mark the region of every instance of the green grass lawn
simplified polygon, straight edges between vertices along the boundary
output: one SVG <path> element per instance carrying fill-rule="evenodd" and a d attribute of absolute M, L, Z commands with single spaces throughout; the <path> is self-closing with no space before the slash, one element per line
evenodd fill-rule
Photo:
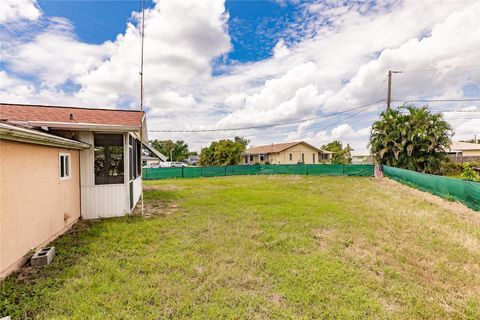
<path fill-rule="evenodd" d="M 66 319 L 405 319 L 480 319 L 480 219 L 471 212 L 455 212 L 447 206 L 432 203 L 389 181 L 355 177 L 270 176 L 238 176 L 234 177 L 204 178 L 147 182 L 145 195 L 146 211 L 152 215 L 148 218 L 134 217 L 81 222 L 68 234 L 55 241 L 57 255 L 51 265 L 42 269 L 27 268 L 3 281 L 0 297 L 0 316 L 9 315 L 13 318 Z"/>

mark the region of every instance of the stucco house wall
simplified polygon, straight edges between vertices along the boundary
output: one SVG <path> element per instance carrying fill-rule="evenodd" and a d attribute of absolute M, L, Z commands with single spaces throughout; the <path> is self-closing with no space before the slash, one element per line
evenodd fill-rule
<path fill-rule="evenodd" d="M 297 164 L 298 162 L 302 162 L 302 153 L 304 157 L 303 163 L 310 164 L 319 163 L 319 154 L 317 150 L 311 148 L 306 145 L 302 144 L 298 144 L 281 152 L 276 155 L 271 163 L 280 164 Z M 292 155 L 292 159 L 290 161 L 290 154 Z"/>
<path fill-rule="evenodd" d="M 462 156 L 480 156 L 480 150 L 463 150 L 462 152 Z"/>
<path fill-rule="evenodd" d="M 80 199 L 79 150 L 32 144 L 7 140 L 0 140 L 0 250 L 0 279 L 25 262 L 24 257 L 31 250 L 44 245 L 69 229 L 80 218 Z M 70 153 L 71 169 L 71 175 L 68 180 L 60 180 L 59 153 Z"/>
<path fill-rule="evenodd" d="M 321 154 L 318 150 L 311 147 L 304 143 L 300 143 L 291 147 L 279 152 L 268 152 L 264 153 L 263 162 L 259 154 L 247 154 L 242 157 L 241 164 L 256 164 L 254 163 L 265 164 L 267 161 L 271 164 L 296 164 L 300 162 L 307 164 L 314 164 L 323 163 L 328 160 L 321 158 Z"/>

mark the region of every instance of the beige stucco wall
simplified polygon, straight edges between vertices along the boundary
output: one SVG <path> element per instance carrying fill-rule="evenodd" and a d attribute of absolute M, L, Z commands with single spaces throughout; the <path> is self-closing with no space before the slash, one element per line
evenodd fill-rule
<path fill-rule="evenodd" d="M 298 162 L 302 162 L 302 153 L 304 156 L 304 163 L 307 164 L 319 163 L 319 155 L 317 150 L 313 149 L 306 145 L 302 144 L 298 144 L 277 154 L 273 155 L 271 163 L 274 164 L 297 164 Z M 290 154 L 292 154 L 292 160 L 290 160 Z M 313 158 L 313 157 L 315 157 L 315 162 Z"/>
<path fill-rule="evenodd" d="M 297 164 L 298 162 L 302 162 L 302 153 L 304 156 L 304 164 L 316 164 L 324 162 L 326 160 L 319 159 L 319 155 L 318 151 L 304 144 L 299 144 L 290 148 L 278 153 L 274 153 L 265 155 L 264 161 L 260 161 L 259 155 L 252 155 L 253 159 L 249 162 L 248 155 L 242 157 L 241 164 L 253 164 L 258 163 L 262 164 L 268 162 L 271 164 Z M 290 160 L 290 154 L 292 154 L 292 160 Z"/>
<path fill-rule="evenodd" d="M 465 150 L 463 151 L 462 152 L 462 156 L 480 156 L 480 150 Z"/>
<path fill-rule="evenodd" d="M 0 140 L 0 278 L 5 276 L 23 262 L 25 256 L 29 251 L 45 244 L 64 232 L 80 217 L 79 150 L 77 150 L 37 145 L 5 140 Z M 70 153 L 71 163 L 71 178 L 67 180 L 60 180 L 59 175 L 59 152 Z M 69 217 L 65 222 L 64 217 L 66 213 Z"/>

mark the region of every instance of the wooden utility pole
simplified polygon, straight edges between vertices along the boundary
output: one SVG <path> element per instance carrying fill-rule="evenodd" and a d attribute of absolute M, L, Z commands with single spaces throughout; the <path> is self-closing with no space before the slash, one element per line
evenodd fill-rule
<path fill-rule="evenodd" d="M 391 92 L 392 78 L 392 74 L 397 73 L 401 73 L 401 71 L 395 71 L 389 70 L 388 73 L 388 81 L 387 98 L 387 110 L 390 109 L 391 105 Z"/>

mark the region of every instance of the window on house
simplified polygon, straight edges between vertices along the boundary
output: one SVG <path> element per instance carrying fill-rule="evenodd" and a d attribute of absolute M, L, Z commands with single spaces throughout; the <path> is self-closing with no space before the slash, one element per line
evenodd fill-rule
<path fill-rule="evenodd" d="M 291 161 L 293 158 L 293 156 L 291 152 L 289 155 L 289 160 Z"/>
<path fill-rule="evenodd" d="M 142 159 L 141 155 L 142 149 L 142 145 L 140 141 L 138 139 L 137 142 L 137 148 L 136 152 L 137 160 L 137 177 L 141 175 L 142 163 Z"/>
<path fill-rule="evenodd" d="M 313 158 L 313 162 L 315 165 L 315 153 L 312 154 Z"/>
<path fill-rule="evenodd" d="M 259 157 L 259 161 L 262 162 L 263 162 L 265 157 L 262 153 Z"/>
<path fill-rule="evenodd" d="M 301 162 L 304 163 L 304 155 L 302 152 L 301 158 Z"/>
<path fill-rule="evenodd" d="M 134 140 L 132 136 L 130 134 L 129 137 L 129 144 L 128 148 L 129 154 L 129 180 L 133 180 L 134 178 L 134 167 L 135 163 L 134 162 Z"/>
<path fill-rule="evenodd" d="M 253 162 L 253 155 L 250 155 L 250 162 Z"/>
<path fill-rule="evenodd" d="M 129 146 L 130 176 L 130 180 L 135 179 L 139 177 L 141 173 L 141 146 L 140 141 L 130 136 L 129 139 Z"/>
<path fill-rule="evenodd" d="M 99 185 L 104 184 L 118 184 L 124 182 L 124 157 L 123 134 L 94 134 L 94 157 L 95 179 L 95 184 Z"/>
<path fill-rule="evenodd" d="M 70 179 L 71 176 L 70 171 L 71 173 L 70 154 L 68 153 L 60 153 L 59 156 L 59 166 L 60 180 L 65 180 Z"/>

